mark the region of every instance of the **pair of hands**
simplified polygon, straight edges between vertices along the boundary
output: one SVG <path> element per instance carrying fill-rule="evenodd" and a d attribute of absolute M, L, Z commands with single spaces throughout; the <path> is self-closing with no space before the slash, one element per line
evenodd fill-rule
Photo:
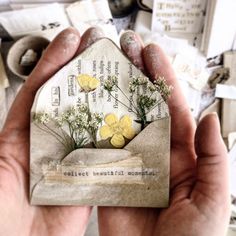
<path fill-rule="evenodd" d="M 121 37 L 121 48 L 134 64 L 148 74 L 151 79 L 155 79 L 159 75 L 164 76 L 168 84 L 172 85 L 174 89 L 168 103 L 172 120 L 171 127 L 171 154 L 170 207 L 165 209 L 107 207 L 98 207 L 99 235 L 126 235 L 130 236 L 134 235 L 189 236 L 223 236 L 226 232 L 230 211 L 230 199 L 228 179 L 228 167 L 227 152 L 220 135 L 220 128 L 217 116 L 212 114 L 202 119 L 197 128 L 176 79 L 172 68 L 162 50 L 157 46 L 152 44 L 144 47 L 139 37 L 130 30 Z M 12 236 L 43 235 L 58 236 L 65 235 L 71 236 L 84 234 L 91 212 L 92 207 L 84 207 L 30 206 L 29 201 L 29 159 L 30 111 L 36 92 L 48 79 L 73 58 L 94 42 L 104 36 L 98 28 L 91 28 L 81 37 L 75 29 L 69 28 L 58 35 L 47 49 L 36 67 L 18 94 L 10 110 L 4 127 L 0 135 L 0 235 Z"/>

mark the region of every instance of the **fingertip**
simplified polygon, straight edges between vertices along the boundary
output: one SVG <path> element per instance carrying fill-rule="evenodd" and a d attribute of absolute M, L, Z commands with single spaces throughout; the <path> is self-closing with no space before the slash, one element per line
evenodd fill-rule
<path fill-rule="evenodd" d="M 80 39 L 80 35 L 79 31 L 75 28 L 71 26 L 69 27 L 68 27 L 59 33 L 55 39 L 59 36 L 60 37 L 63 35 L 73 34 L 77 36 L 78 36 L 79 40 Z"/>
<path fill-rule="evenodd" d="M 77 55 L 79 54 L 95 42 L 99 40 L 100 39 L 105 37 L 105 35 L 103 31 L 100 27 L 92 27 L 85 31 L 81 38 L 81 42 L 79 47 L 76 53 Z"/>
<path fill-rule="evenodd" d="M 157 44 L 151 43 L 147 45 L 144 47 L 144 53 L 149 52 L 151 49 L 151 51 L 154 50 L 159 50 L 159 46 Z"/>
<path fill-rule="evenodd" d="M 63 61 L 64 58 L 73 57 L 79 46 L 80 40 L 80 35 L 79 31 L 72 27 L 69 27 L 58 34 L 56 38 L 52 41 L 46 50 L 43 56 L 48 57 L 52 57 L 51 53 L 52 54 L 58 54 L 62 55 L 58 58 L 62 58 Z"/>
<path fill-rule="evenodd" d="M 191 195 L 194 200 L 199 208 L 204 207 L 205 201 L 202 201 L 202 196 L 206 196 L 209 200 L 214 198 L 214 206 L 218 201 L 218 205 L 220 204 L 222 208 L 222 219 L 226 219 L 225 216 L 229 214 L 228 207 L 230 202 L 229 179 L 229 160 L 226 147 L 221 136 L 220 129 L 220 125 L 218 117 L 215 113 L 211 113 L 204 117 L 200 122 L 197 128 L 195 139 L 195 149 L 197 156 L 197 182 Z"/>
<path fill-rule="evenodd" d="M 133 64 L 143 71 L 144 71 L 144 65 L 142 57 L 143 43 L 139 35 L 134 32 L 135 31 L 129 30 L 125 32 L 121 35 L 120 42 L 121 48 L 123 51 L 132 62 Z"/>
<path fill-rule="evenodd" d="M 174 72 L 172 68 L 168 58 L 163 51 L 158 45 L 152 43 L 148 45 L 143 49 L 143 55 L 144 63 L 148 72 L 149 72 L 152 79 L 154 80 L 158 77 L 160 76 L 164 76 L 166 78 L 171 78 L 174 76 Z"/>
<path fill-rule="evenodd" d="M 203 132 L 209 128 L 210 130 L 213 125 L 214 127 L 213 131 L 218 133 L 220 133 L 220 123 L 219 118 L 216 112 L 213 112 L 203 117 L 200 121 L 198 126 L 199 132 Z"/>
<path fill-rule="evenodd" d="M 221 131 L 220 122 L 217 113 L 210 113 L 201 119 L 197 128 L 195 138 L 195 145 L 196 151 L 199 156 L 205 156 L 209 155 L 211 156 L 215 155 L 216 156 L 222 153 L 226 153 L 227 151 L 221 135 Z"/>
<path fill-rule="evenodd" d="M 140 36 L 133 31 L 132 30 L 128 30 L 126 31 L 121 35 L 120 40 L 121 47 L 125 49 L 128 48 L 129 50 L 129 46 L 133 46 L 134 43 L 135 44 L 137 45 L 134 45 L 136 48 L 137 46 L 143 49 L 144 45 L 142 40 Z"/>

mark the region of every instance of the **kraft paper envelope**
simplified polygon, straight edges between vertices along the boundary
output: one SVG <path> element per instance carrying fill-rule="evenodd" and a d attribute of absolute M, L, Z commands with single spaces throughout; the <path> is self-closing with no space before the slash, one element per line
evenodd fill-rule
<path fill-rule="evenodd" d="M 153 104 L 143 120 L 136 106 L 137 98 L 143 98 L 141 94 L 147 94 L 154 84 L 145 82 L 147 77 L 129 61 L 111 40 L 104 38 L 95 43 L 66 65 L 39 89 L 34 102 L 31 113 L 30 188 L 30 194 L 31 204 L 38 205 L 90 205 L 113 206 L 152 207 L 167 207 L 169 200 L 169 170 L 170 148 L 170 119 L 168 107 L 160 93 L 156 91 L 145 97 L 148 99 L 155 94 Z M 135 93 L 131 94 L 132 82 L 144 81 L 144 86 L 139 87 Z M 76 114 L 75 118 L 76 126 L 70 125 L 72 113 Z M 81 121 L 81 126 L 78 121 L 83 116 L 81 115 L 85 108 L 85 122 Z M 98 127 L 91 123 L 94 116 L 98 121 Z M 111 81 L 115 81 L 111 90 L 106 89 Z M 87 133 L 81 127 L 84 122 L 84 127 L 89 127 Z M 91 132 L 92 127 L 97 127 L 95 132 Z M 141 78 L 139 81 L 134 78 Z M 66 113 L 69 109 L 70 113 Z"/>

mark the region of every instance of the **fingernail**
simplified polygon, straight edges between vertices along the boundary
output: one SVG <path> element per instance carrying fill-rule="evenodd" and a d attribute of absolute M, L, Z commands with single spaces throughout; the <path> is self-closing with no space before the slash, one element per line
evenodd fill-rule
<path fill-rule="evenodd" d="M 142 55 L 143 45 L 142 41 L 139 36 L 135 33 L 133 31 L 129 30 L 122 34 L 121 38 L 120 39 L 120 44 L 123 51 L 127 54 L 129 58 L 131 58 L 133 63 L 141 69 L 143 69 Z"/>
<path fill-rule="evenodd" d="M 141 41 L 138 35 L 133 32 L 134 31 L 129 30 L 122 34 L 121 39 L 120 37 L 120 41 L 121 47 L 125 50 L 129 50 L 127 51 L 133 50 L 133 51 L 137 50 L 139 51 L 141 50 L 143 46 Z"/>
<path fill-rule="evenodd" d="M 79 44 L 80 38 L 79 32 L 74 28 L 70 27 L 63 31 L 55 38 L 54 45 L 53 47 L 57 47 L 57 50 L 64 54 L 71 54 L 71 51 L 73 51 L 77 48 Z"/>
<path fill-rule="evenodd" d="M 54 40 L 50 44 L 46 50 L 45 52 L 46 54 L 46 51 L 52 51 L 54 55 L 56 51 L 57 56 L 58 55 L 64 55 L 59 59 L 61 60 L 62 58 L 66 58 L 70 57 L 74 55 L 79 45 L 80 37 L 79 33 L 75 28 L 69 27 L 71 28 L 68 28 L 59 33 Z"/>
<path fill-rule="evenodd" d="M 83 39 L 86 39 L 83 41 L 84 45 L 82 46 L 87 47 L 89 46 L 98 40 L 99 39 L 104 37 L 104 33 L 102 29 L 98 27 L 91 27 L 93 28 L 89 28 L 85 33 L 84 32 Z"/>
<path fill-rule="evenodd" d="M 61 40 L 63 40 L 64 44 L 75 44 L 77 45 L 79 40 L 80 40 L 79 32 L 74 28 L 72 27 L 70 27 L 68 28 L 62 32 L 61 36 Z"/>

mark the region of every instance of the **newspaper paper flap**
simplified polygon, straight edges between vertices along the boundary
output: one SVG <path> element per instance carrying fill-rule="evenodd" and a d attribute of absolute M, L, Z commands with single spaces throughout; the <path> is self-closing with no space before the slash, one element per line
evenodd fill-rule
<path fill-rule="evenodd" d="M 96 42 L 65 66 L 40 88 L 35 98 L 31 113 L 31 148 L 30 171 L 30 196 L 32 204 L 45 205 L 90 205 L 152 207 L 168 207 L 169 182 L 170 122 L 168 107 L 163 96 L 155 90 L 154 85 L 124 56 L 120 50 L 111 40 L 105 38 Z M 143 99 L 149 102 L 149 108 L 145 114 L 141 115 L 139 109 Z M 81 133 L 84 128 L 87 132 L 81 138 Z M 80 120 L 80 124 L 74 122 L 73 117 L 76 121 Z M 113 88 L 109 87 L 112 81 Z M 137 83 L 141 83 L 136 88 Z"/>

